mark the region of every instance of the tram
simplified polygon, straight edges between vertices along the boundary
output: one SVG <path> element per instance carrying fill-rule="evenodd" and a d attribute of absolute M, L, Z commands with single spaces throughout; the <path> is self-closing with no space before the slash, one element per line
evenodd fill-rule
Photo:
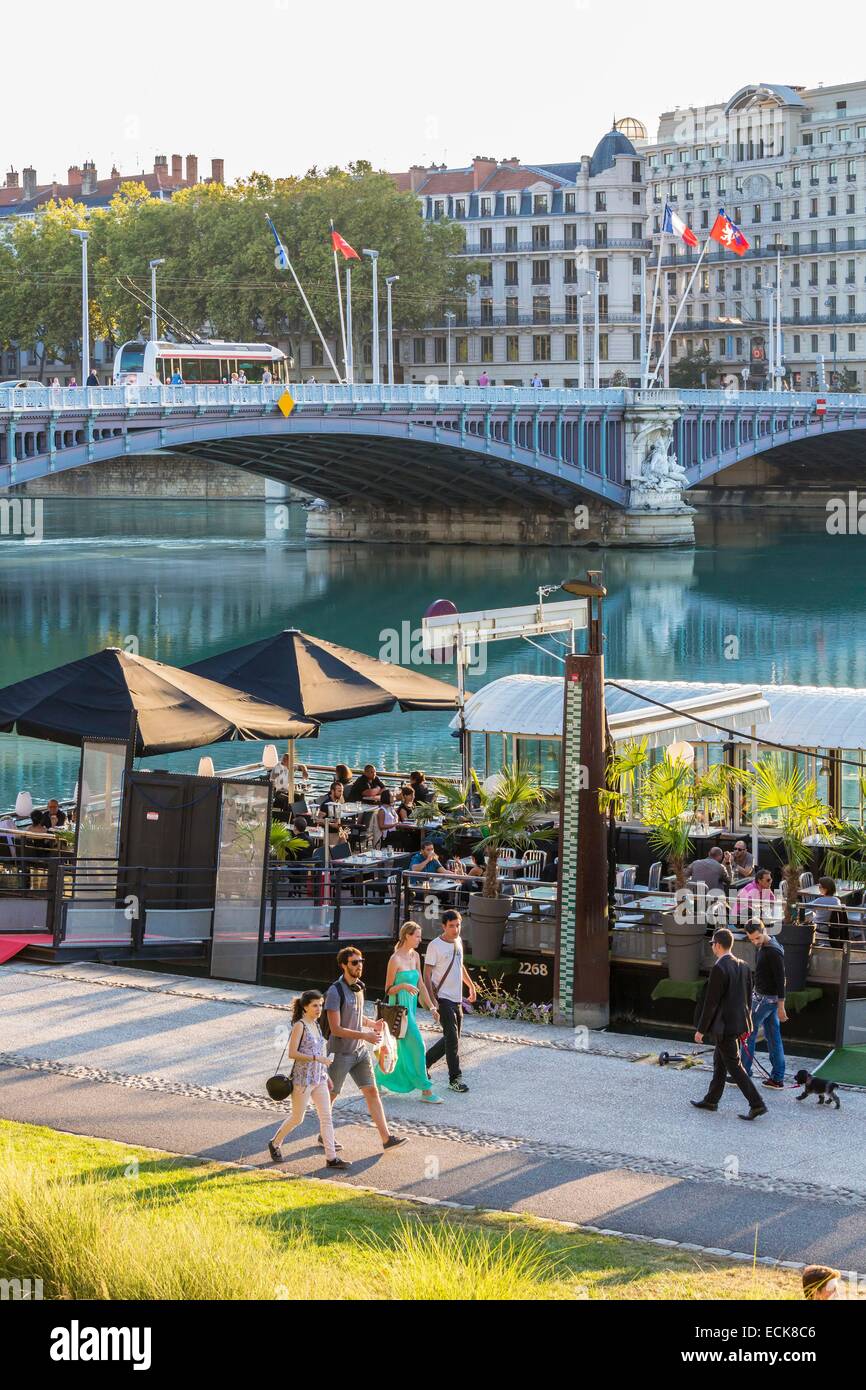
<path fill-rule="evenodd" d="M 114 359 L 114 385 L 160 386 L 170 384 L 179 375 L 184 384 L 229 384 L 243 374 L 248 384 L 261 383 L 265 369 L 270 371 L 273 382 L 282 383 L 288 381 L 288 362 L 284 352 L 270 345 L 262 343 L 238 343 L 216 340 L 193 344 L 151 340 L 127 342 L 120 347 Z"/>

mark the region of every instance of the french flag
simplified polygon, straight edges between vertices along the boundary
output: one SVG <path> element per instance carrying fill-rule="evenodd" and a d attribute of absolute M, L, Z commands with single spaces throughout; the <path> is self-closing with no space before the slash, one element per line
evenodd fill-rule
<path fill-rule="evenodd" d="M 697 237 L 690 227 L 679 218 L 667 202 L 665 206 L 661 229 L 663 234 L 679 236 L 688 247 L 695 247 L 698 243 Z"/>

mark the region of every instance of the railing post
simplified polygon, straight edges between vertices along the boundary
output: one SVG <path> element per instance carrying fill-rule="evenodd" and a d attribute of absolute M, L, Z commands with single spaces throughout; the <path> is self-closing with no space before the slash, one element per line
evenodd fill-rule
<path fill-rule="evenodd" d="M 336 887 L 335 909 L 330 931 L 330 941 L 338 941 L 340 934 L 340 925 L 342 894 L 342 870 L 338 868 L 335 873 Z"/>

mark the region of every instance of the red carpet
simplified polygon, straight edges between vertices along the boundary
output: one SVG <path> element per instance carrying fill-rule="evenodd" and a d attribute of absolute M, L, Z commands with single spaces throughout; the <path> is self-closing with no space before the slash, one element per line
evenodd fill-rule
<path fill-rule="evenodd" d="M 4 963 L 30 945 L 51 945 L 53 940 L 52 933 L 45 933 L 21 935 L 13 934 L 0 934 L 0 964 Z"/>

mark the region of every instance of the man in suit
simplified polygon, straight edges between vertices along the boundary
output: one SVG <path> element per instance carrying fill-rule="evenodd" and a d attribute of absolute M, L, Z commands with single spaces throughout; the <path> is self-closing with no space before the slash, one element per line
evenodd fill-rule
<path fill-rule="evenodd" d="M 716 1111 L 724 1090 L 727 1074 L 738 1086 L 749 1105 L 749 1112 L 739 1118 L 753 1120 L 767 1113 L 767 1108 L 751 1079 L 743 1069 L 740 1056 L 740 1039 L 752 1032 L 751 995 L 751 971 L 746 963 L 738 960 L 732 955 L 733 935 L 729 929 L 722 927 L 713 933 L 712 950 L 716 959 L 710 974 L 700 1018 L 694 1040 L 701 1044 L 705 1039 L 714 1044 L 714 1067 L 712 1080 L 704 1099 L 690 1102 L 694 1107 L 703 1110 Z"/>

